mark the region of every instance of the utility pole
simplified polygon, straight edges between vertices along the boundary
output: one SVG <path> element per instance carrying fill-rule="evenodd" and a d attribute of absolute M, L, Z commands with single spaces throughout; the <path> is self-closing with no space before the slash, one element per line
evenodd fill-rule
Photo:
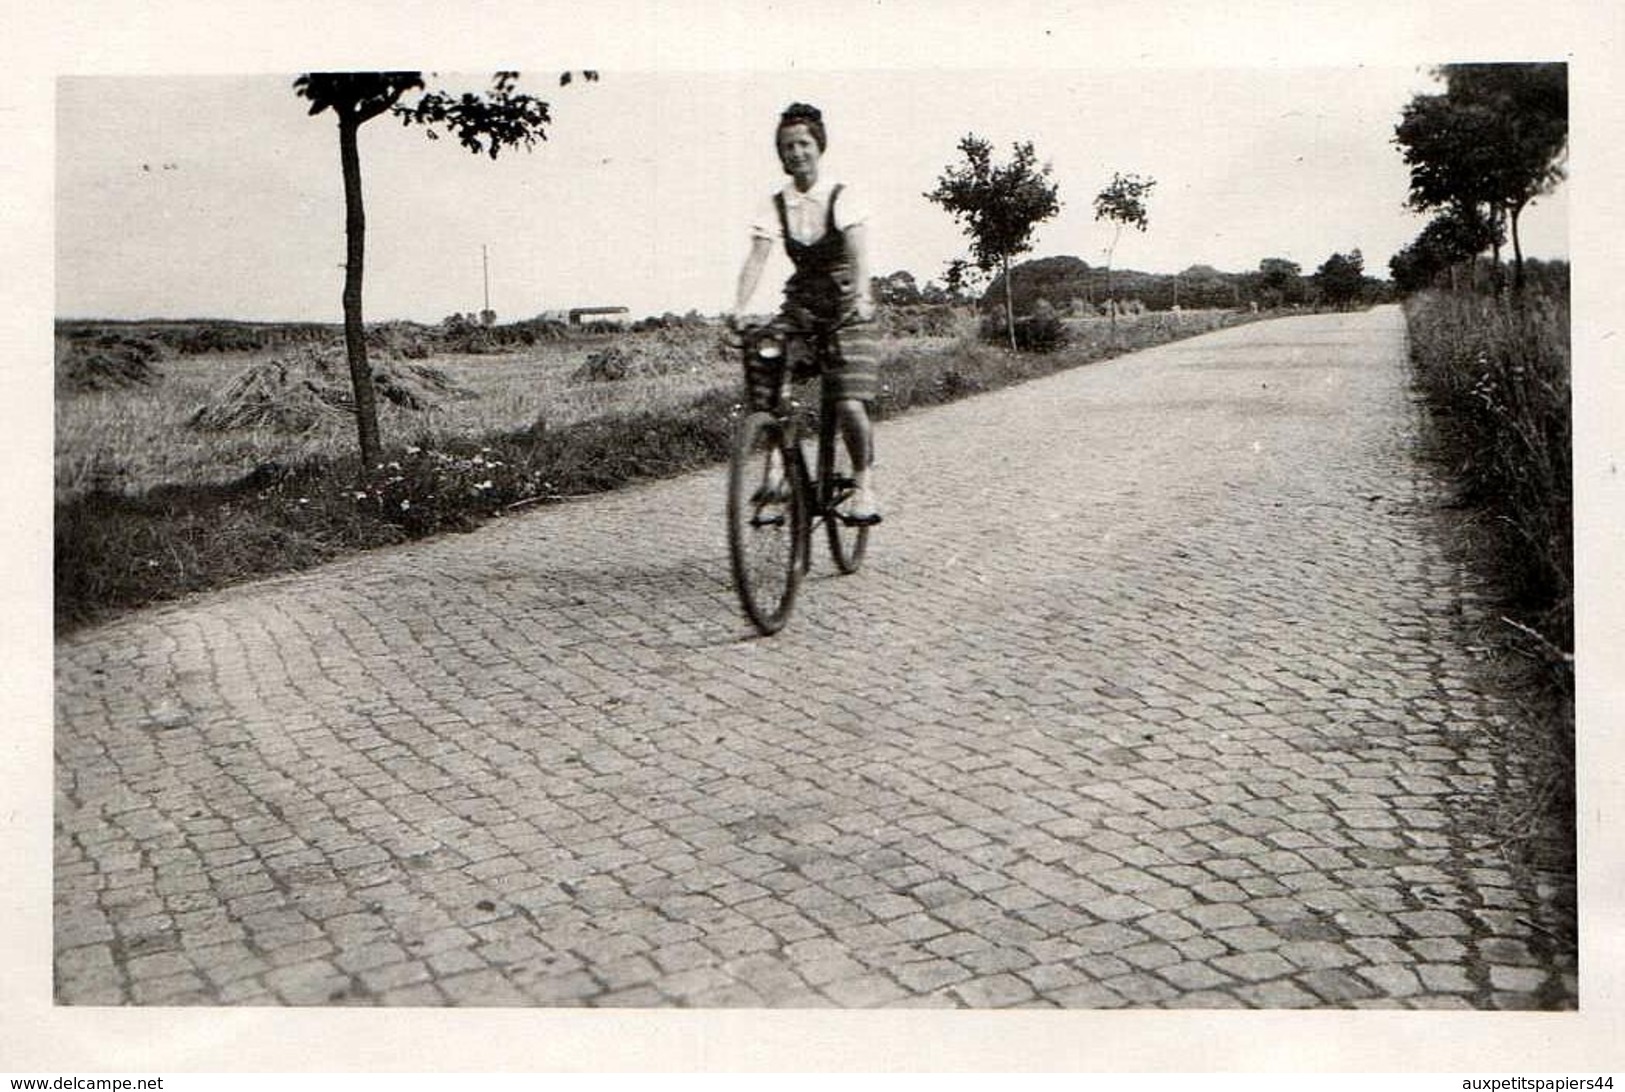
<path fill-rule="evenodd" d="M 488 248 L 486 244 L 482 244 L 482 261 L 484 288 L 484 307 L 481 313 L 481 323 L 485 326 L 494 325 L 495 315 L 491 308 L 489 286 L 489 269 Z"/>

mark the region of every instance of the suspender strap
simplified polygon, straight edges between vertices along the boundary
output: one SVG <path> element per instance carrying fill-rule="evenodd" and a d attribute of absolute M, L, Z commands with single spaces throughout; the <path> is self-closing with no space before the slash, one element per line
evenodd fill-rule
<path fill-rule="evenodd" d="M 779 191 L 773 195 L 774 204 L 780 223 L 782 233 L 787 244 L 794 242 L 788 221 L 787 208 L 783 192 Z M 832 233 L 836 230 L 835 211 L 836 200 L 844 188 L 844 183 L 837 183 L 831 192 L 827 208 L 827 220 L 826 233 Z"/>
<path fill-rule="evenodd" d="M 782 191 L 774 193 L 774 203 L 779 219 L 783 236 L 787 243 L 793 240 L 788 222 L 786 202 Z"/>

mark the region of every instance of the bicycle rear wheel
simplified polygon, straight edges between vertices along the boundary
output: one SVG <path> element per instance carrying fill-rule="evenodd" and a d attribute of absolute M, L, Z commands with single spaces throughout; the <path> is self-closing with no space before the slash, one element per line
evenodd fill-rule
<path fill-rule="evenodd" d="M 803 496 L 792 459 L 787 460 L 783 424 L 768 412 L 748 414 L 737 429 L 731 458 L 727 510 L 731 561 L 735 588 L 745 613 L 761 634 L 772 634 L 784 626 L 792 609 L 802 570 Z"/>
<path fill-rule="evenodd" d="M 843 574 L 854 574 L 861 566 L 865 555 L 871 524 L 849 524 L 841 515 L 855 487 L 854 467 L 847 446 L 834 425 L 833 416 L 826 407 L 821 427 L 819 461 L 819 498 L 830 550 L 838 570 Z"/>

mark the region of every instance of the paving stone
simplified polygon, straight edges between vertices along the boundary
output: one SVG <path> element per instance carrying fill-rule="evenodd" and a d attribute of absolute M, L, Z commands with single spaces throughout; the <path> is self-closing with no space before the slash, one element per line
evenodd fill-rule
<path fill-rule="evenodd" d="M 990 976 L 975 978 L 952 987 L 952 992 L 965 1004 L 973 1008 L 1000 1008 L 1013 1006 L 1034 999 L 1036 995 L 1031 985 L 1012 974 L 995 974 Z"/>
<path fill-rule="evenodd" d="M 1232 977 L 1255 982 L 1285 977 L 1296 972 L 1298 967 L 1274 952 L 1254 951 L 1236 955 L 1214 958 L 1211 963 L 1214 968 Z"/>
<path fill-rule="evenodd" d="M 1211 959 L 1228 951 L 1225 945 L 1213 938 L 1198 936 L 1174 941 L 1173 945 L 1183 958 L 1189 961 L 1199 961 Z"/>
<path fill-rule="evenodd" d="M 1543 969 L 1530 967 L 1492 966 L 1489 973 L 1491 986 L 1498 991 L 1522 993 L 1532 993 L 1543 987 L 1550 976 L 1549 972 Z"/>
<path fill-rule="evenodd" d="M 1334 915 L 1334 920 L 1343 931 L 1354 937 L 1395 937 L 1401 935 L 1404 931 L 1399 922 L 1387 915 L 1363 911 L 1344 911 Z"/>
<path fill-rule="evenodd" d="M 901 985 L 913 992 L 925 992 L 939 989 L 967 979 L 972 974 L 955 961 L 946 959 L 936 959 L 907 963 L 895 969 L 894 976 Z"/>
<path fill-rule="evenodd" d="M 1349 946 L 1368 962 L 1375 964 L 1407 964 L 1416 962 L 1415 958 L 1404 949 L 1391 941 L 1382 938 L 1361 937 L 1350 940 Z"/>
<path fill-rule="evenodd" d="M 1033 965 L 1035 959 L 1025 951 L 1019 948 L 1004 946 L 994 946 L 965 953 L 956 960 L 975 974 L 987 975 L 1003 971 L 1020 971 Z"/>
<path fill-rule="evenodd" d="M 1448 938 L 1420 938 L 1404 942 L 1406 946 L 1424 961 L 1439 963 L 1464 963 L 1469 955 L 1466 946 L 1460 941 Z"/>
<path fill-rule="evenodd" d="M 1182 957 L 1177 949 L 1166 943 L 1157 942 L 1136 945 L 1116 951 L 1115 956 L 1135 967 L 1144 970 L 1152 970 L 1180 962 Z"/>
<path fill-rule="evenodd" d="M 1471 932 L 1470 926 L 1456 914 L 1444 911 L 1422 911 L 1396 915 L 1397 921 L 1414 935 L 1425 938 L 1450 937 L 1468 936 Z"/>
<path fill-rule="evenodd" d="M 1149 973 L 1132 973 L 1109 979 L 1104 984 L 1129 1003 L 1135 1005 L 1156 1005 L 1165 1003 L 1180 995 L 1179 988 L 1164 980 Z"/>
<path fill-rule="evenodd" d="M 834 981 L 822 988 L 825 996 L 838 1005 L 845 1007 L 876 1007 L 893 1003 L 908 996 L 909 990 L 887 977 L 877 974 L 868 974 Z"/>
<path fill-rule="evenodd" d="M 1088 982 L 1066 987 L 1048 992 L 1048 996 L 1058 1004 L 1067 1008 L 1087 1009 L 1102 1008 L 1120 1008 L 1131 1003 L 1124 994 L 1098 982 Z"/>
<path fill-rule="evenodd" d="M 177 974 L 135 981 L 129 989 L 133 1002 L 140 1005 L 212 1004 L 213 994 L 196 972 L 188 970 Z"/>
<path fill-rule="evenodd" d="M 1391 998 L 1406 998 L 1422 991 L 1422 984 L 1414 971 L 1408 967 L 1388 964 L 1378 966 L 1359 968 L 1356 973 L 1372 985 L 1385 996 Z"/>
<path fill-rule="evenodd" d="M 437 978 L 436 984 L 450 1004 L 487 1007 L 524 1004 L 527 1000 L 526 995 L 516 988 L 496 970 L 487 969 Z"/>
<path fill-rule="evenodd" d="M 1462 967 L 1453 965 L 1425 964 L 1414 968 L 1428 990 L 1456 993 L 1473 993 L 1476 988 Z"/>
<path fill-rule="evenodd" d="M 1182 915 L 1204 931 L 1209 931 L 1241 927 L 1256 923 L 1257 919 L 1245 906 L 1234 903 L 1222 903 L 1193 906 L 1183 911 Z"/>
<path fill-rule="evenodd" d="M 1130 973 L 1133 969 L 1126 962 L 1113 956 L 1105 955 L 1082 955 L 1071 960 L 1072 964 L 1093 979 L 1107 979 Z"/>
<path fill-rule="evenodd" d="M 1477 942 L 1477 947 L 1482 957 L 1491 964 L 1514 966 L 1537 966 L 1541 961 L 1524 941 L 1501 938 L 1489 938 Z"/>
<path fill-rule="evenodd" d="M 1368 984 L 1345 970 L 1339 969 L 1317 969 L 1301 974 L 1296 981 L 1327 1003 L 1333 1005 L 1346 1005 L 1356 1001 L 1372 997 L 1376 991 Z"/>
<path fill-rule="evenodd" d="M 1212 990 L 1216 988 L 1233 984 L 1234 979 L 1203 962 L 1183 962 L 1175 965 L 1161 968 L 1156 972 L 1185 993 Z"/>
<path fill-rule="evenodd" d="M 336 994 L 340 993 L 348 986 L 349 978 L 326 959 L 315 959 L 270 971 L 262 976 L 263 983 L 289 1005 L 317 1005 L 330 1003 Z"/>
<path fill-rule="evenodd" d="M 1290 941 L 1279 946 L 1275 951 L 1284 958 L 1301 968 L 1311 970 L 1345 967 L 1359 962 L 1359 956 L 1342 945 L 1325 941 Z"/>

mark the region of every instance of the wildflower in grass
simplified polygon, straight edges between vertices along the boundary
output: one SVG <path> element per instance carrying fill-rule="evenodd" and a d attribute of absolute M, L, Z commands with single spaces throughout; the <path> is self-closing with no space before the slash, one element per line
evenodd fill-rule
<path fill-rule="evenodd" d="M 403 498 L 400 502 L 400 509 L 403 511 L 409 510 L 411 506 L 410 500 Z"/>

